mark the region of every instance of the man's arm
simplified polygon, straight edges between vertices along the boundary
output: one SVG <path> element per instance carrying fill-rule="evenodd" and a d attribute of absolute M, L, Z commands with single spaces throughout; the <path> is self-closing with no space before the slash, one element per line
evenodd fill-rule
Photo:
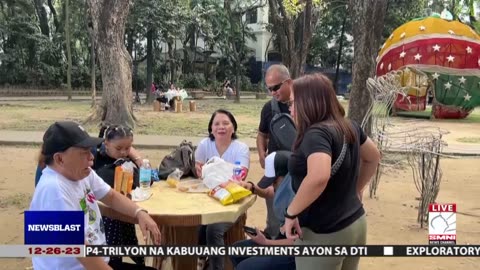
<path fill-rule="evenodd" d="M 271 107 L 270 102 L 267 102 L 263 107 L 261 111 L 260 117 L 260 121 L 257 136 L 256 143 L 257 149 L 259 156 L 259 160 L 262 168 L 264 168 L 265 164 L 265 158 L 267 154 L 268 141 L 269 137 L 268 135 L 269 133 L 269 126 L 271 118 Z"/>
<path fill-rule="evenodd" d="M 113 209 L 118 212 L 134 218 L 138 218 L 140 228 L 144 236 L 144 240 L 146 240 L 148 231 L 150 231 L 153 235 L 153 239 L 156 244 L 160 244 L 160 239 L 161 235 L 157 225 L 150 216 L 149 214 L 142 210 L 133 202 L 125 196 L 117 192 L 112 189 L 111 188 L 107 195 L 104 196 L 100 201 L 107 205 Z"/>
<path fill-rule="evenodd" d="M 258 132 L 256 142 L 256 144 L 259 156 L 260 163 L 262 168 L 266 167 L 265 166 L 265 160 L 268 141 L 268 134 L 263 133 L 259 131 Z"/>

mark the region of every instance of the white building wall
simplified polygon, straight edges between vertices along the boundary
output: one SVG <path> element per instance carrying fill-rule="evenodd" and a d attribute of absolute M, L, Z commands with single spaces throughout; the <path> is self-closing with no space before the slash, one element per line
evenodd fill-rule
<path fill-rule="evenodd" d="M 266 51 L 270 50 L 267 46 L 272 34 L 267 31 L 266 27 L 268 23 L 269 11 L 267 3 L 266 5 L 257 9 L 257 23 L 249 24 L 248 25 L 252 30 L 256 37 L 256 41 L 250 40 L 252 39 L 247 39 L 246 44 L 247 46 L 255 51 L 255 57 L 257 61 L 266 62 Z M 174 49 L 183 49 L 182 40 L 181 39 L 176 39 Z M 168 48 L 167 43 L 163 42 L 160 45 L 164 54 L 168 54 Z M 197 47 L 204 48 L 205 44 L 202 38 L 197 39 Z M 271 41 L 270 43 L 269 48 L 273 46 Z M 243 19 L 245 21 L 245 15 Z"/>
<path fill-rule="evenodd" d="M 248 47 L 249 47 L 255 50 L 255 56 L 257 61 L 265 62 L 267 60 L 265 55 L 268 50 L 267 46 L 270 38 L 271 38 L 272 34 L 267 31 L 266 27 L 268 23 L 268 19 L 269 15 L 268 5 L 266 5 L 257 9 L 257 23 L 251 24 L 247 24 L 252 30 L 256 37 L 256 41 L 248 39 L 246 43 Z"/>

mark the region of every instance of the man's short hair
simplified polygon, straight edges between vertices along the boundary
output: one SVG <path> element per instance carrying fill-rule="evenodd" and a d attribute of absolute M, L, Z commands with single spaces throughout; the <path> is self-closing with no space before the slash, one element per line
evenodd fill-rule
<path fill-rule="evenodd" d="M 281 64 L 274 64 L 269 67 L 266 72 L 266 76 L 267 76 L 273 73 L 277 75 L 282 81 L 288 79 L 290 79 L 290 73 L 288 69 L 285 65 Z"/>

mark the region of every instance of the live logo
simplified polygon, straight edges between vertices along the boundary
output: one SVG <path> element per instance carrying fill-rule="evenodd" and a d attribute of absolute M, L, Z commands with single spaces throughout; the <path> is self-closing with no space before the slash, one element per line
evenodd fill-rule
<path fill-rule="evenodd" d="M 449 203 L 447 204 L 429 204 L 429 245 L 452 245 L 456 244 L 456 203 Z"/>
<path fill-rule="evenodd" d="M 429 212 L 455 212 L 456 214 L 456 205 L 455 203 L 452 203 L 448 204 L 430 204 L 429 207 Z"/>

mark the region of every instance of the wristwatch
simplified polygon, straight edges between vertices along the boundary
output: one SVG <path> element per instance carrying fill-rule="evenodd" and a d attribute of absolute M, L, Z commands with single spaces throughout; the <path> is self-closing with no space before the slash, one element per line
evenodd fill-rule
<path fill-rule="evenodd" d="M 255 184 L 253 182 L 249 181 L 247 183 L 251 184 L 251 186 L 250 191 L 253 193 L 251 194 L 255 194 Z"/>
<path fill-rule="evenodd" d="M 136 218 L 140 211 L 141 213 L 142 211 L 148 214 L 148 211 L 142 208 L 138 208 L 139 209 L 136 209 L 134 216 Z"/>
<path fill-rule="evenodd" d="M 294 219 L 298 217 L 298 213 L 297 215 L 289 215 L 287 209 L 285 209 L 285 212 L 284 217 L 290 219 Z"/>

